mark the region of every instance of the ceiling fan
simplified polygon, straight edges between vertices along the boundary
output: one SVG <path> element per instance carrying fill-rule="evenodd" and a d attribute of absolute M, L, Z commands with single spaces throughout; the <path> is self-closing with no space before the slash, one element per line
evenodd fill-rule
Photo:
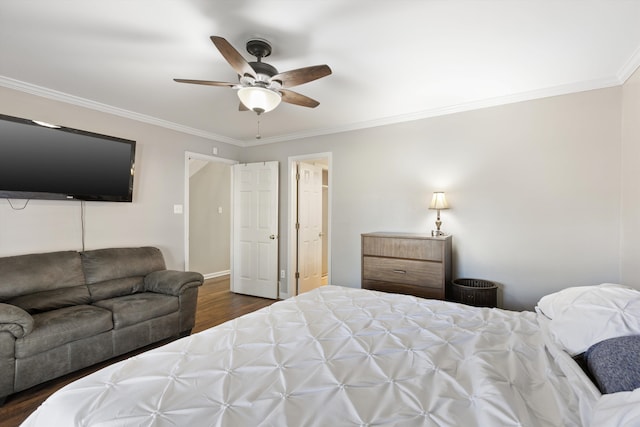
<path fill-rule="evenodd" d="M 251 110 L 259 115 L 274 109 L 279 105 L 281 101 L 296 105 L 312 108 L 318 107 L 319 102 L 309 97 L 288 89 L 329 75 L 333 72 L 328 65 L 321 65 L 311 66 L 279 73 L 276 68 L 261 60 L 271 54 L 272 48 L 270 43 L 266 40 L 257 38 L 251 39 L 246 43 L 246 48 L 249 53 L 256 57 L 257 61 L 247 62 L 237 50 L 223 37 L 212 36 L 209 38 L 238 75 L 239 79 L 238 83 L 200 80 L 180 79 L 174 79 L 175 82 L 215 86 L 228 87 L 238 90 L 241 111 Z"/>

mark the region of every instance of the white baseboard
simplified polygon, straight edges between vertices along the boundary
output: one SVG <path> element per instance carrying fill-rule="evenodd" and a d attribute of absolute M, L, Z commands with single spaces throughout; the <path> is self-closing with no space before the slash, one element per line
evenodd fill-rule
<path fill-rule="evenodd" d="M 204 274 L 203 275 L 205 279 L 210 279 L 219 277 L 227 275 L 230 275 L 230 270 L 224 270 L 226 271 L 221 271 L 212 273 Z"/>

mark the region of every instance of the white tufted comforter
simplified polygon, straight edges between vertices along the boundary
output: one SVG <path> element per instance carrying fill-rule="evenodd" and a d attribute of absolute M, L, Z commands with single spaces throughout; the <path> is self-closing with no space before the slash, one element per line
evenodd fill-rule
<path fill-rule="evenodd" d="M 585 425 L 595 394 L 578 369 L 562 367 L 573 362 L 546 348 L 545 338 L 534 313 L 470 307 L 447 302 L 333 286 L 326 286 L 121 362 L 79 380 L 58 391 L 24 422 L 25 426 L 365 426 L 576 426 Z"/>

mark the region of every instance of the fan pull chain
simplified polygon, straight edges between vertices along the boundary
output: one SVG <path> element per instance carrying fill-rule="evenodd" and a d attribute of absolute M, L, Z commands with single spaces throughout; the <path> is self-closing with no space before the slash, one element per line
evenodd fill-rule
<path fill-rule="evenodd" d="M 261 139 L 260 128 L 260 114 L 258 114 L 257 117 L 257 130 L 256 139 Z"/>

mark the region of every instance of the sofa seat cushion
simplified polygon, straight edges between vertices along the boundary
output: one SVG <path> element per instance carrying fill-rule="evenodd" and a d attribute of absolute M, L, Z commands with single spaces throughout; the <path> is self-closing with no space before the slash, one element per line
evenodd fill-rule
<path fill-rule="evenodd" d="M 36 314 L 33 315 L 34 327 L 31 333 L 15 341 L 15 358 L 21 358 L 28 357 L 74 341 L 80 340 L 113 329 L 112 317 L 110 312 L 102 308 L 88 305 L 79 305 Z"/>
<path fill-rule="evenodd" d="M 149 292 L 145 292 L 99 301 L 93 304 L 106 309 L 113 313 L 113 319 L 114 329 L 120 329 L 134 324 L 138 324 L 147 320 L 163 316 L 175 312 L 179 311 L 179 302 L 178 297 Z"/>

